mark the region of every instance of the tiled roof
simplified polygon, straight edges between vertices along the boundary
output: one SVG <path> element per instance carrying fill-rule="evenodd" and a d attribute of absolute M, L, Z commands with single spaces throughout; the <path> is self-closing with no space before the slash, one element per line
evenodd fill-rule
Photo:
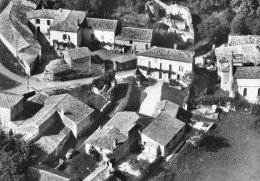
<path fill-rule="evenodd" d="M 178 119 L 174 117 L 167 114 L 162 113 L 149 125 L 148 126 L 142 133 L 159 144 L 163 146 L 165 146 L 179 131 L 179 130 L 183 128 L 185 124 Z"/>
<path fill-rule="evenodd" d="M 138 128 L 139 130 L 143 130 L 151 121 L 151 117 L 147 116 L 134 112 L 130 112 L 124 111 L 126 112 L 118 112 L 102 127 L 104 128 L 99 129 L 93 134 L 90 136 L 86 142 L 87 143 L 91 145 L 100 147 L 101 148 L 105 148 L 111 150 L 110 141 L 114 149 L 114 140 L 116 139 L 120 142 L 118 143 L 122 142 L 127 141 L 129 132 L 133 127 L 137 125 L 139 126 Z"/>
<path fill-rule="evenodd" d="M 122 63 L 134 60 L 138 59 L 136 58 L 138 57 L 134 54 L 126 54 L 116 57 L 111 58 L 111 60 L 117 62 Z"/>
<path fill-rule="evenodd" d="M 152 36 L 152 34 L 153 30 L 151 29 L 134 28 L 130 27 L 123 27 L 120 34 L 115 38 L 118 39 L 124 39 L 138 41 L 147 42 L 151 42 Z"/>
<path fill-rule="evenodd" d="M 74 122 L 77 123 L 81 121 L 94 111 L 94 110 L 79 100 L 69 94 L 60 94 L 62 95 L 58 95 L 52 96 L 47 98 L 44 103 L 44 107 L 39 111 L 31 118 L 31 122 L 35 124 L 40 125 L 47 119 L 52 115 L 58 111 L 64 110 L 64 115 L 69 119 Z"/>
<path fill-rule="evenodd" d="M 38 54 L 24 53 L 18 53 L 18 55 L 19 59 L 23 61 L 23 62 L 27 62 L 30 66 L 31 65 L 35 62 L 37 57 L 38 57 Z"/>
<path fill-rule="evenodd" d="M 125 142 L 128 138 L 128 136 L 121 132 L 118 128 L 114 127 L 104 127 L 102 128 L 97 130 L 87 139 L 86 143 L 90 145 L 98 147 L 104 149 L 111 150 L 115 148 L 114 141 L 115 140 L 117 140 L 119 144 Z"/>
<path fill-rule="evenodd" d="M 45 69 L 45 73 L 55 73 L 53 74 L 57 73 L 64 72 L 64 71 L 69 70 L 71 69 L 69 65 L 62 59 L 54 59 L 56 60 L 51 60 L 48 65 L 47 65 Z"/>
<path fill-rule="evenodd" d="M 56 120 L 56 123 L 55 123 L 42 135 L 40 139 L 35 142 L 35 144 L 39 145 L 47 154 L 51 154 L 59 145 L 64 139 L 69 133 L 70 135 L 71 130 L 63 125 L 62 123 L 58 123 Z"/>
<path fill-rule="evenodd" d="M 260 79 L 260 67 L 258 66 L 252 66 L 248 67 L 236 67 L 235 69 L 234 78 L 239 79 Z"/>
<path fill-rule="evenodd" d="M 190 51 L 179 50 L 166 48 L 158 47 L 154 47 L 148 50 L 137 54 L 139 56 L 151 57 L 156 58 L 164 59 L 169 60 L 183 62 L 192 63 L 193 56 L 194 52 Z"/>
<path fill-rule="evenodd" d="M 108 30 L 115 30 L 117 26 L 117 20 L 104 19 L 94 18 L 88 18 L 87 16 L 86 21 L 87 19 L 87 25 L 88 27 L 93 29 Z"/>
<path fill-rule="evenodd" d="M 61 14 L 54 20 L 50 27 L 50 30 L 61 31 L 73 32 L 77 32 L 79 28 L 79 24 L 80 24 L 84 21 L 85 17 L 85 13 L 84 11 L 66 10 L 62 10 Z"/>
<path fill-rule="evenodd" d="M 80 47 L 82 48 L 77 48 L 65 50 L 64 53 L 64 54 L 68 54 L 68 55 L 72 61 L 75 60 L 90 56 L 92 55 L 90 50 L 86 47 Z"/>
<path fill-rule="evenodd" d="M 16 6 L 15 7 L 11 1 L 5 9 L 4 9 L 0 15 L 0 32 L 7 41 L 18 51 L 19 51 L 28 47 L 32 47 L 41 48 L 40 44 L 37 41 L 29 28 L 26 23 L 24 19 L 24 14 L 23 9 Z"/>
<path fill-rule="evenodd" d="M 23 96 L 13 94 L 7 93 L 0 93 L 0 107 L 4 108 L 8 108 L 8 109 L 13 107 L 14 106 L 24 98 Z"/>
<path fill-rule="evenodd" d="M 28 19 L 36 19 L 41 18 L 50 19 L 54 19 L 58 17 L 61 13 L 59 10 L 45 9 L 38 9 L 36 10 L 32 10 L 27 12 L 26 14 Z"/>
<path fill-rule="evenodd" d="M 151 116 L 155 117 L 155 120 L 144 129 L 143 134 L 147 136 L 158 143 L 164 146 L 165 145 L 172 139 L 185 124 L 183 122 L 176 118 L 179 110 L 179 106 L 176 104 L 166 100 L 163 100 L 158 103 L 155 110 L 154 114 Z"/>
<path fill-rule="evenodd" d="M 158 102 L 156 106 L 155 111 L 152 116 L 154 117 L 158 117 L 163 111 L 164 114 L 168 114 L 170 116 L 177 117 L 177 116 L 179 109 L 179 105 L 176 104 L 167 100 L 163 100 L 163 101 Z"/>

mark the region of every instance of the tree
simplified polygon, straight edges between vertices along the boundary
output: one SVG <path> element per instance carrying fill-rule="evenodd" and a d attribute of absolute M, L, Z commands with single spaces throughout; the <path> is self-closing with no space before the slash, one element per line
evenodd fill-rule
<path fill-rule="evenodd" d="M 247 29 L 245 23 L 245 17 L 246 19 L 245 15 L 241 14 L 240 14 L 236 16 L 233 20 L 231 24 L 231 30 L 233 34 L 235 34 L 242 35 L 246 33 Z"/>
<path fill-rule="evenodd" d="M 22 140 L 20 136 L 14 136 L 8 137 L 4 134 L 2 130 L 0 130 L 0 180 L 3 181 L 7 180 L 24 181 L 28 180 L 27 177 L 27 171 L 28 167 L 32 164 L 34 164 L 36 156 L 35 145 L 31 145 L 26 142 Z"/>
<path fill-rule="evenodd" d="M 217 18 L 213 16 L 209 16 L 205 21 L 198 25 L 198 33 L 200 37 L 204 39 L 204 38 L 208 38 L 217 37 L 221 34 L 221 23 L 219 19 L 220 18 Z"/>
<path fill-rule="evenodd" d="M 194 74 L 191 72 L 186 72 L 181 78 L 182 82 L 183 82 L 188 85 L 191 84 L 194 78 Z"/>

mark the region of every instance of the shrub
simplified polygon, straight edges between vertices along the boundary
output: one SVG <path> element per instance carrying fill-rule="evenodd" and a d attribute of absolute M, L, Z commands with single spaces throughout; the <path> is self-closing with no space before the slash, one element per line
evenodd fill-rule
<path fill-rule="evenodd" d="M 255 120 L 251 123 L 250 128 L 254 130 L 257 134 L 260 134 L 260 118 L 259 118 Z"/>
<path fill-rule="evenodd" d="M 135 158 L 131 158 L 129 162 L 130 166 L 131 164 L 132 169 L 137 170 L 138 170 L 142 173 L 144 173 L 147 169 L 149 165 L 149 162 L 146 160 L 138 160 Z"/>

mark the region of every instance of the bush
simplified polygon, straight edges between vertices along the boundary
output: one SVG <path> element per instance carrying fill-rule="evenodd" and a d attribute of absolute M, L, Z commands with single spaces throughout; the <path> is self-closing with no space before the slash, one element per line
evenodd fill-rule
<path fill-rule="evenodd" d="M 259 118 L 255 120 L 251 123 L 250 128 L 256 132 L 258 134 L 260 134 L 260 118 Z"/>
<path fill-rule="evenodd" d="M 130 166 L 131 164 L 132 169 L 137 170 L 139 170 L 142 174 L 145 173 L 145 172 L 147 169 L 149 165 L 149 162 L 146 160 L 138 160 L 135 158 L 131 158 L 129 162 Z"/>

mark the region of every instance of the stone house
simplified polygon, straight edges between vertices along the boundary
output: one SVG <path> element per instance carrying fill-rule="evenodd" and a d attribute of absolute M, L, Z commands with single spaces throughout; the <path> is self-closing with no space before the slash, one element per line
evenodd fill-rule
<path fill-rule="evenodd" d="M 194 71 L 193 70 L 193 60 L 194 52 L 192 51 L 186 51 L 174 49 L 164 48 L 158 47 L 154 47 L 146 51 L 137 54 L 138 58 L 137 59 L 137 66 L 144 76 L 154 78 L 158 80 L 168 81 L 172 79 L 176 80 L 181 82 L 181 78 L 185 73 Z"/>
<path fill-rule="evenodd" d="M 181 140 L 184 134 L 185 130 L 185 123 L 184 123 L 177 118 L 179 113 L 179 106 L 169 101 L 162 101 L 157 104 L 157 105 L 155 113 L 153 114 L 154 120 L 142 131 L 141 136 L 142 138 L 143 152 L 156 156 L 160 155 L 165 157 L 166 156 L 176 147 Z"/>
<path fill-rule="evenodd" d="M 60 14 L 60 16 L 56 17 L 53 21 L 50 26 L 50 43 L 54 48 L 55 49 L 63 49 L 67 47 L 69 48 L 73 48 L 77 46 L 80 47 L 82 42 L 82 24 L 85 18 L 85 12 L 81 11 L 69 10 L 62 9 Z"/>
<path fill-rule="evenodd" d="M 92 55 L 90 51 L 87 47 L 82 47 L 80 48 L 70 49 L 63 51 L 64 59 L 69 65 L 72 68 L 70 69 L 76 70 L 82 73 L 86 74 L 90 74 L 91 72 L 91 57 Z"/>
<path fill-rule="evenodd" d="M 10 1 L 7 7 L 4 9 L 0 15 L 0 39 L 15 57 L 17 57 L 19 62 L 24 69 L 26 74 L 30 75 L 36 65 L 41 62 L 42 47 L 35 38 L 33 34 L 29 28 L 26 21 L 24 19 L 24 15 L 26 18 L 25 10 L 26 8 L 21 7 L 17 5 L 14 5 L 12 1 Z M 18 13 L 22 16 L 17 16 Z"/>
<path fill-rule="evenodd" d="M 3 126 L 7 126 L 9 122 L 13 121 L 15 117 L 21 113 L 23 111 L 24 107 L 24 98 L 23 96 L 7 93 L 0 93 L 0 122 L 2 125 Z"/>
<path fill-rule="evenodd" d="M 147 29 L 128 27 L 122 27 L 122 29 L 119 35 L 116 36 L 115 41 L 116 44 L 124 45 L 131 48 L 132 51 L 137 51 L 137 52 L 146 50 L 150 48 L 151 46 L 152 36 L 153 30 L 151 29 Z"/>
<path fill-rule="evenodd" d="M 221 80 L 221 89 L 229 91 L 231 97 L 234 97 L 234 93 L 235 89 L 242 96 L 250 102 L 255 103 L 259 103 L 260 93 L 260 67 L 258 66 L 232 66 L 232 59 L 230 62 L 230 66 L 227 67 L 223 69 L 222 70 L 220 74 Z"/>
<path fill-rule="evenodd" d="M 116 29 L 117 31 L 118 22 L 117 20 L 103 19 L 95 18 L 91 18 L 87 17 L 85 22 L 82 35 L 85 41 L 89 42 L 93 42 L 95 40 L 99 41 L 97 42 L 102 42 L 111 43 L 111 44 L 115 43 Z"/>
<path fill-rule="evenodd" d="M 216 58 L 217 58 L 218 75 L 221 77 L 222 68 L 223 69 L 225 69 L 229 65 L 231 58 L 234 66 L 239 66 L 248 65 L 252 64 L 256 66 L 260 64 L 260 58 L 259 60 L 260 54 L 260 47 L 259 49 L 260 41 L 260 36 L 254 35 L 243 35 L 239 36 L 233 35 L 229 35 L 228 41 L 227 45 L 224 45 L 215 49 Z"/>
<path fill-rule="evenodd" d="M 44 78 L 46 78 L 48 80 L 58 80 L 60 78 L 60 74 L 62 74 L 71 70 L 71 69 L 70 65 L 65 62 L 65 60 L 61 59 L 54 59 L 53 61 L 52 59 L 46 67 L 44 71 Z"/>
<path fill-rule="evenodd" d="M 45 9 L 36 9 L 38 10 L 33 10 L 29 11 L 26 13 L 27 17 L 28 20 L 33 27 L 35 31 L 35 34 L 37 37 L 37 33 L 40 32 L 45 35 L 46 35 L 47 38 L 50 39 L 50 27 L 54 20 L 61 15 L 62 11 L 63 10 L 57 11 L 59 10 Z"/>
<path fill-rule="evenodd" d="M 92 76 L 96 76 L 103 75 L 105 73 L 106 69 L 105 63 L 98 57 L 94 55 L 92 55 L 91 58 L 91 72 Z"/>
<path fill-rule="evenodd" d="M 94 148 L 101 154 L 104 161 L 108 161 L 110 155 L 115 158 L 115 162 L 127 156 L 131 152 L 135 150 L 140 146 L 141 142 L 141 137 L 140 132 L 150 123 L 151 119 L 150 117 L 146 116 L 133 112 L 117 112 L 103 127 L 97 130 L 86 140 L 85 145 L 86 152 L 89 153 L 89 150 Z"/>
<path fill-rule="evenodd" d="M 125 54 L 120 56 L 119 56 L 111 58 L 111 59 L 113 62 L 114 66 L 114 70 L 117 71 L 127 70 L 134 69 L 137 67 L 137 56 L 134 54 Z"/>

